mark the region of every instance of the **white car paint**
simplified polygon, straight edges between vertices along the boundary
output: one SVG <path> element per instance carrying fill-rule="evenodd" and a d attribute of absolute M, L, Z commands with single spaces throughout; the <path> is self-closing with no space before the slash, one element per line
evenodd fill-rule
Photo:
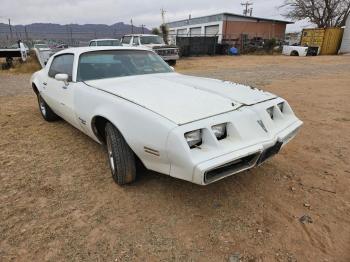
<path fill-rule="evenodd" d="M 48 71 L 53 58 L 51 57 L 46 66 L 32 76 L 31 81 L 54 112 L 99 143 L 103 143 L 94 127 L 94 119 L 98 116 L 104 117 L 118 128 L 133 151 L 148 169 L 201 185 L 205 185 L 250 168 L 256 166 L 261 156 L 277 143 L 285 145 L 296 135 L 302 123 L 295 115 L 286 101 L 270 93 L 233 83 L 172 73 L 167 73 L 133 76 L 78 82 L 76 76 L 79 56 L 83 53 L 98 50 L 118 50 L 122 49 L 145 50 L 140 48 L 122 47 L 89 47 L 66 49 L 53 56 L 68 53 L 74 54 L 72 81 L 69 85 L 48 76 Z M 202 129 L 202 144 L 198 147 L 190 149 L 183 134 L 197 129 Z M 217 141 L 211 126 L 227 122 L 227 138 Z M 214 169 L 230 164 L 235 163 L 235 168 L 220 173 L 212 179 L 206 180 L 207 173 Z M 266 109 L 273 107 L 274 119 L 271 118 Z M 283 113 L 277 106 L 280 102 L 284 103 Z M 150 154 L 148 148 L 157 154 Z M 240 166 L 236 162 L 245 164 Z"/>

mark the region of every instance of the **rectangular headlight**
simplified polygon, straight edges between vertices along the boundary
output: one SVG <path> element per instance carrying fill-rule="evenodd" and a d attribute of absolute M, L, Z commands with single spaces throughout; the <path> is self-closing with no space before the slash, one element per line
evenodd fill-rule
<path fill-rule="evenodd" d="M 202 133 L 200 129 L 198 130 L 196 130 L 188 132 L 184 134 L 186 140 L 190 148 L 193 148 L 202 144 Z"/>
<path fill-rule="evenodd" d="M 269 114 L 271 119 L 273 120 L 274 118 L 274 107 L 273 106 L 266 109 L 266 110 L 268 114 Z"/>
<path fill-rule="evenodd" d="M 220 140 L 226 137 L 227 135 L 227 127 L 226 129 L 227 124 L 225 123 L 221 124 L 220 124 L 212 126 L 212 130 L 214 133 L 217 139 Z"/>
<path fill-rule="evenodd" d="M 281 112 L 283 112 L 284 106 L 284 102 L 282 102 L 278 104 L 277 105 Z"/>

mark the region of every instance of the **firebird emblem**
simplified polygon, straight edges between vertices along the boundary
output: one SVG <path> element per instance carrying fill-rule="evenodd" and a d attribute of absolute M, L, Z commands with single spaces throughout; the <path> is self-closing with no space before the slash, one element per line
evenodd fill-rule
<path fill-rule="evenodd" d="M 263 120 L 257 120 L 257 122 L 266 133 L 268 132 L 268 131 L 265 126 L 263 122 L 261 121 Z"/>

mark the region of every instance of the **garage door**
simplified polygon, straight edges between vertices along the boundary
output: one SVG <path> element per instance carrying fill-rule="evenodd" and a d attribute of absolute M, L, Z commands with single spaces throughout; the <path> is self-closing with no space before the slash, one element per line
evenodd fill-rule
<path fill-rule="evenodd" d="M 208 36 L 213 36 L 218 35 L 219 31 L 219 25 L 213 25 L 211 26 L 206 26 L 205 29 L 205 35 Z"/>
<path fill-rule="evenodd" d="M 190 28 L 190 35 L 193 36 L 201 36 L 201 27 L 198 27 L 194 28 Z"/>
<path fill-rule="evenodd" d="M 187 29 L 178 29 L 177 31 L 177 35 L 181 37 L 183 37 L 187 36 Z"/>

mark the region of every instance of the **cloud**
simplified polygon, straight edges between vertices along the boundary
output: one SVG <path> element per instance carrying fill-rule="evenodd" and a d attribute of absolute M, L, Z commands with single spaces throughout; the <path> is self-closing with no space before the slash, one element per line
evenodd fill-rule
<path fill-rule="evenodd" d="M 241 14 L 243 9 L 241 5 L 241 1 L 221 0 L 146 0 L 144 1 L 136 0 L 54 0 L 1 0 L 0 18 L 0 22 L 6 22 L 6 18 L 11 18 L 13 24 L 27 24 L 37 22 L 47 22 L 63 24 L 76 23 L 80 24 L 91 23 L 95 23 L 112 24 L 116 22 L 122 22 L 129 23 L 132 18 L 135 25 L 145 24 L 149 28 L 157 26 L 161 23 L 160 9 L 164 8 L 166 11 L 165 17 L 167 22 L 182 19 L 186 19 L 190 14 L 194 17 L 223 12 L 229 12 Z M 255 0 L 253 7 L 253 15 L 266 18 L 283 19 L 278 8 L 283 2 L 283 0 Z M 297 29 L 306 24 L 302 22 L 288 27 Z"/>

